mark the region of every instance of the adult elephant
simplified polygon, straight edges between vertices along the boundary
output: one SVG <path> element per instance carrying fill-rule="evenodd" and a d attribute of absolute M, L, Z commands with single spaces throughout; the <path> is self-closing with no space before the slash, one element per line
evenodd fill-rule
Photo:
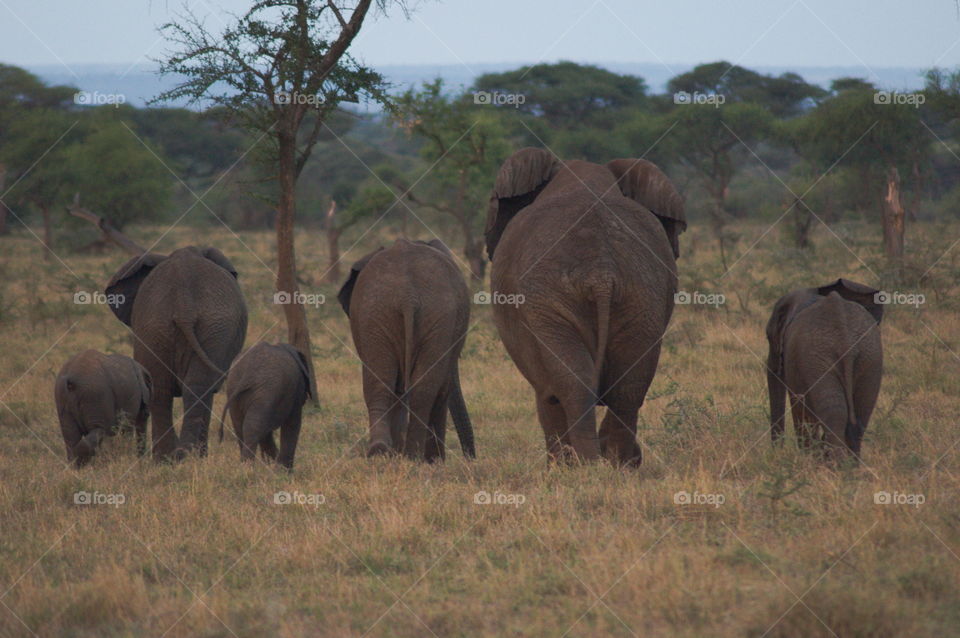
<path fill-rule="evenodd" d="M 349 277 L 338 294 L 338 299 L 349 318 L 353 339 L 363 366 L 363 392 L 368 411 L 370 434 L 368 456 L 402 451 L 406 456 L 431 462 L 445 459 L 446 413 L 450 411 L 465 457 L 475 458 L 474 435 L 460 385 L 458 360 L 465 341 L 469 320 L 469 292 L 463 276 L 448 248 L 438 240 L 426 242 L 399 239 L 389 248 L 381 248 L 367 255 L 353 265 Z"/>
<path fill-rule="evenodd" d="M 825 286 L 795 290 L 776 301 L 766 328 L 769 350 L 766 368 L 770 406 L 771 438 L 774 444 L 781 443 L 785 428 L 785 396 L 790 393 L 794 425 L 800 447 L 809 448 L 818 438 L 828 445 L 828 449 L 845 449 L 857 456 L 879 392 L 882 374 L 882 347 L 879 327 L 884 310 L 877 297 L 881 291 L 843 278 Z"/>
<path fill-rule="evenodd" d="M 526 148 L 508 158 L 499 171 L 490 200 L 485 237 L 492 266 L 493 315 L 498 330 L 510 356 L 534 389 L 538 415 L 551 461 L 567 457 L 571 447 L 577 459 L 588 462 L 602 455 L 615 464 L 639 466 L 642 453 L 636 439 L 637 414 L 656 372 L 661 340 L 672 313 L 677 283 L 675 260 L 679 255 L 678 235 L 686 229 L 682 199 L 671 182 L 653 163 L 639 159 L 620 159 L 601 165 L 580 161 L 560 161 L 544 149 Z M 595 411 L 597 404 L 608 408 L 597 435 Z"/>
<path fill-rule="evenodd" d="M 150 412 L 152 419 L 152 446 L 155 459 L 182 458 L 188 451 L 195 450 L 202 456 L 206 455 L 210 417 L 214 393 L 218 391 L 233 360 L 242 348 L 247 329 L 247 309 L 237 281 L 237 270 L 217 248 L 180 248 L 168 256 L 150 253 L 133 258 L 121 267 L 106 286 L 114 314 L 132 329 L 135 338 L 134 357 L 151 375 L 153 384 Z M 179 440 L 172 424 L 172 398 L 181 396 L 183 400 L 183 420 Z"/>

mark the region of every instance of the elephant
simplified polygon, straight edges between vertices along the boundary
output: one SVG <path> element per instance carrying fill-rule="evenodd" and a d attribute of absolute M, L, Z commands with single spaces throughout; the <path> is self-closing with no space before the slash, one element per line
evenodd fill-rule
<path fill-rule="evenodd" d="M 353 340 L 363 365 L 362 384 L 369 420 L 368 456 L 402 452 L 406 457 L 431 462 L 445 459 L 446 414 L 448 409 L 454 422 L 464 456 L 470 460 L 476 455 L 473 431 L 460 384 L 459 359 L 465 341 L 469 319 L 469 292 L 463 276 L 449 249 L 439 240 L 424 242 L 399 239 L 389 248 L 379 248 L 356 262 L 338 294 L 338 300 L 349 319 Z"/>
<path fill-rule="evenodd" d="M 230 369 L 225 385 L 227 396 L 220 422 L 219 440 L 223 440 L 224 419 L 229 408 L 242 460 L 254 460 L 258 444 L 264 457 L 275 460 L 289 470 L 293 469 L 294 457 L 301 427 L 302 408 L 307 398 L 312 396 L 308 364 L 303 354 L 291 345 L 260 342 L 239 356 Z M 281 433 L 279 456 L 272 432 L 278 429 Z"/>
<path fill-rule="evenodd" d="M 87 464 L 99 447 L 104 436 L 113 436 L 124 425 L 132 423 L 135 432 L 138 452 L 141 456 L 145 454 L 146 430 L 152 391 L 152 377 L 141 365 L 129 357 L 116 354 L 109 355 L 89 349 L 75 355 L 65 363 L 56 379 L 54 395 L 62 435 L 65 443 L 68 462 L 74 462 L 78 468 Z"/>
<path fill-rule="evenodd" d="M 105 291 L 114 301 L 110 307 L 119 320 L 131 328 L 134 339 L 134 358 L 151 374 L 154 385 L 150 408 L 152 419 L 152 449 L 155 460 L 183 459 L 190 450 L 206 456 L 213 396 L 221 386 L 231 363 L 242 348 L 247 329 L 247 308 L 237 280 L 237 270 L 217 248 L 188 246 L 166 255 L 147 253 L 131 259 L 120 268 L 106 286 Z M 173 397 L 183 397 L 183 419 L 179 440 L 172 422 Z"/>
<path fill-rule="evenodd" d="M 770 407 L 770 431 L 773 445 L 781 444 L 785 427 L 785 394 L 790 394 L 794 426 L 799 446 L 808 450 L 817 439 L 825 444 L 826 454 L 851 454 L 859 461 L 861 444 L 880 390 L 883 364 L 882 346 L 879 325 L 883 316 L 883 307 L 876 296 L 881 291 L 843 278 L 825 286 L 795 290 L 776 301 L 766 328 L 769 350 L 766 368 Z"/>
<path fill-rule="evenodd" d="M 618 159 L 602 165 L 581 161 L 561 161 L 544 149 L 525 148 L 511 155 L 500 167 L 490 198 L 485 235 L 488 255 L 492 263 L 491 280 L 493 320 L 509 355 L 534 390 L 538 417 L 545 437 L 549 461 L 589 462 L 604 457 L 617 466 L 639 467 L 642 456 L 636 437 L 638 412 L 656 372 L 662 339 L 672 314 L 677 284 L 678 237 L 686 228 L 683 200 L 668 177 L 653 163 L 640 159 Z M 608 408 L 597 434 L 595 406 Z"/>

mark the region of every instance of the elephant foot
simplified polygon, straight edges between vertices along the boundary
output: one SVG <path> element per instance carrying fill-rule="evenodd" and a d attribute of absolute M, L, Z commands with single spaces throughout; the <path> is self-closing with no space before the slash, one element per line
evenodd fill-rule
<path fill-rule="evenodd" d="M 367 452 L 367 457 L 370 458 L 378 456 L 385 456 L 391 454 L 392 450 L 389 445 L 382 441 L 376 441 L 369 446 Z"/>

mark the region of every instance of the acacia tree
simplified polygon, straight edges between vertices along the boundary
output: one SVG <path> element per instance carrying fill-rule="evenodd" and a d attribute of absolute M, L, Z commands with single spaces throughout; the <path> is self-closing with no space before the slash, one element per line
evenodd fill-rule
<path fill-rule="evenodd" d="M 877 99 L 875 92 L 860 85 L 840 92 L 794 123 L 792 129 L 794 151 L 824 171 L 841 161 L 858 175 L 860 183 L 873 194 L 872 199 L 879 205 L 886 256 L 896 260 L 903 256 L 905 214 L 900 195 L 900 169 L 922 161 L 929 149 L 929 139 L 917 109 L 909 104 Z"/>
<path fill-rule="evenodd" d="M 463 249 L 475 281 L 482 281 L 485 273 L 484 244 L 480 231 L 486 210 L 484 198 L 488 195 L 490 176 L 495 174 L 500 162 L 507 156 L 508 148 L 504 128 L 492 105 L 475 105 L 472 94 L 466 93 L 456 96 L 445 95 L 442 79 L 424 84 L 421 91 L 409 90 L 397 99 L 394 123 L 409 133 L 423 139 L 422 157 L 434 167 L 428 185 L 433 189 L 422 188 L 417 192 L 405 187 L 401 178 L 397 178 L 408 199 L 419 205 L 434 209 L 453 218 L 461 230 L 464 242 Z"/>
<path fill-rule="evenodd" d="M 166 23 L 161 29 L 178 50 L 161 63 L 161 72 L 187 77 L 186 81 L 159 96 L 155 101 L 185 98 L 210 101 L 270 144 L 257 156 L 272 168 L 276 186 L 277 293 L 285 293 L 292 302 L 283 306 L 290 342 L 306 356 L 310 368 L 311 386 L 315 387 L 309 330 L 297 283 L 294 232 L 296 205 L 296 182 L 324 128 L 325 119 L 342 101 L 355 102 L 363 96 L 386 104 L 383 76 L 353 59 L 347 52 L 374 3 L 382 11 L 391 3 L 402 5 L 402 0 L 260 0 L 218 34 L 211 33 L 195 15 L 188 13 L 177 23 Z"/>

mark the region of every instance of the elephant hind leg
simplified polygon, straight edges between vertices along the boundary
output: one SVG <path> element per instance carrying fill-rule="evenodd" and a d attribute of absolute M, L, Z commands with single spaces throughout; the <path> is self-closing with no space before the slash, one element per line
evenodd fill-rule
<path fill-rule="evenodd" d="M 804 450 L 808 450 L 813 446 L 815 438 L 814 433 L 817 426 L 812 416 L 805 407 L 803 397 L 791 394 L 791 409 L 798 448 Z"/>
<path fill-rule="evenodd" d="M 180 441 L 177 451 L 177 457 L 182 458 L 189 451 L 196 450 L 201 457 L 206 456 L 207 450 L 209 427 L 213 405 L 213 397 L 214 391 L 212 387 L 199 384 L 194 385 L 184 388 L 183 397 L 184 410 Z"/>
<path fill-rule="evenodd" d="M 295 414 L 281 426 L 281 432 L 280 436 L 281 440 L 280 452 L 277 458 L 278 462 L 284 467 L 289 470 L 293 470 L 294 458 L 302 423 L 302 408 L 296 410 Z"/>
<path fill-rule="evenodd" d="M 642 456 L 642 451 L 636 439 L 637 424 L 639 407 L 615 405 L 609 405 L 600 427 L 600 444 L 603 455 L 615 465 L 635 468 L 641 466 Z"/>
<path fill-rule="evenodd" d="M 147 423 L 149 416 L 149 412 L 146 406 L 142 406 L 138 413 L 134 424 L 136 445 L 138 457 L 146 455 L 146 433 Z"/>
<path fill-rule="evenodd" d="M 569 436 L 569 440 L 578 461 L 583 462 L 594 461 L 600 457 L 600 446 L 596 423 L 595 393 L 585 387 L 571 389 L 560 401 L 567 418 L 565 431 L 561 434 L 561 438 Z"/>
<path fill-rule="evenodd" d="M 173 426 L 172 416 L 173 400 L 172 392 L 159 389 L 155 386 L 150 403 L 152 450 L 154 458 L 157 462 L 172 459 L 178 443 L 178 438 Z"/>
<path fill-rule="evenodd" d="M 412 459 L 422 459 L 426 458 L 428 439 L 433 437 L 433 430 L 432 425 L 434 412 L 437 408 L 438 396 L 443 393 L 426 379 L 420 379 L 407 394 L 407 406 L 409 417 L 403 450 L 405 455 Z"/>
<path fill-rule="evenodd" d="M 445 461 L 445 443 L 447 408 L 449 395 L 446 389 L 438 393 L 432 407 L 428 424 L 427 438 L 425 450 L 425 458 L 427 462 Z"/>
<path fill-rule="evenodd" d="M 538 393 L 536 399 L 538 416 L 544 435 L 548 454 L 548 458 L 551 463 L 565 461 L 565 453 L 564 442 L 562 435 L 566 429 L 566 417 L 563 408 L 555 397 L 548 395 L 542 395 Z"/>
<path fill-rule="evenodd" d="M 398 450 L 402 444 L 403 429 L 402 425 L 403 409 L 400 399 L 395 390 L 396 380 L 399 374 L 399 364 L 393 359 L 382 358 L 375 361 L 365 361 L 362 374 L 363 393 L 368 413 L 369 425 L 369 440 L 367 457 L 391 453 Z"/>
<path fill-rule="evenodd" d="M 259 443 L 262 457 L 265 460 L 276 460 L 278 455 L 278 450 L 272 430 L 264 434 Z"/>
<path fill-rule="evenodd" d="M 848 420 L 847 408 L 842 389 L 826 382 L 829 379 L 825 379 L 806 395 L 805 406 L 812 417 L 812 424 L 822 426 L 822 434 L 825 447 L 824 452 L 826 457 L 832 457 L 849 451 L 845 436 Z"/>

